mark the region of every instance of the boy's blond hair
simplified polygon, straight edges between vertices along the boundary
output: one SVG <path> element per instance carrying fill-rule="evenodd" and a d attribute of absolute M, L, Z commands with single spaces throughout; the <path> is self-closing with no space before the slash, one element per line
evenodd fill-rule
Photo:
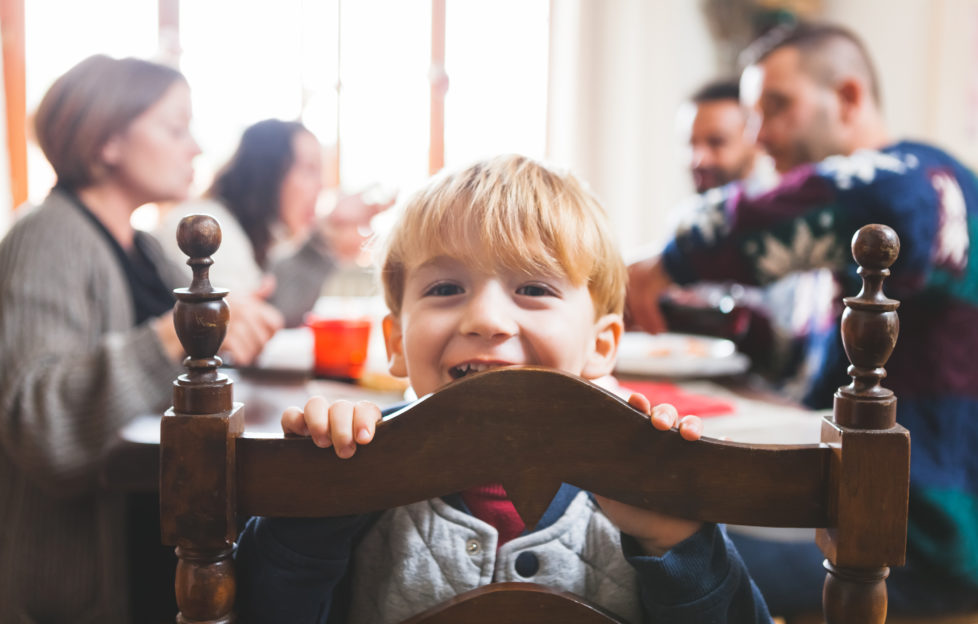
<path fill-rule="evenodd" d="M 606 216 L 596 198 L 573 177 L 524 156 L 508 155 L 478 162 L 462 170 L 437 177 L 408 200 L 390 234 L 382 261 L 381 277 L 387 306 L 394 316 L 399 316 L 404 293 L 405 271 L 430 258 L 442 255 L 480 263 L 480 269 L 489 270 L 500 265 L 517 271 L 566 275 L 574 285 L 588 284 L 597 317 L 610 313 L 622 314 L 626 281 L 626 267 L 612 236 Z M 472 250 L 491 250 L 491 253 L 473 254 Z"/>

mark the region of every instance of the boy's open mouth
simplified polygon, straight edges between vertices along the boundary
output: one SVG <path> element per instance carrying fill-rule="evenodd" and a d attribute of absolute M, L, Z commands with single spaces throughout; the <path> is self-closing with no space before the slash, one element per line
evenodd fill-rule
<path fill-rule="evenodd" d="M 449 373 L 453 380 L 459 379 L 469 374 L 480 372 L 494 368 L 497 368 L 508 365 L 500 362 L 467 362 L 449 368 Z"/>

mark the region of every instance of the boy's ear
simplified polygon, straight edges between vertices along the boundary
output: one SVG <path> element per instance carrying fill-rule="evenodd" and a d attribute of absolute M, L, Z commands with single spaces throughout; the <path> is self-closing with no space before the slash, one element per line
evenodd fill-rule
<path fill-rule="evenodd" d="M 596 321 L 593 347 L 583 370 L 581 376 L 587 379 L 596 379 L 612 373 L 616 360 L 618 347 L 624 328 L 622 317 L 618 314 L 607 314 Z"/>
<path fill-rule="evenodd" d="M 396 377 L 407 377 L 408 375 L 406 364 L 404 357 L 403 336 L 399 320 L 388 313 L 382 320 L 382 327 L 388 359 L 389 372 Z"/>

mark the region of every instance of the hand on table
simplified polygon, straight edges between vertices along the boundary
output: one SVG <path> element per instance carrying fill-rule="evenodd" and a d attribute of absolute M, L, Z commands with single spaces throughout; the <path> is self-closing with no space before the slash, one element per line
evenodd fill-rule
<path fill-rule="evenodd" d="M 230 317 L 227 333 L 221 348 L 228 353 L 234 365 L 245 366 L 252 365 L 269 339 L 284 326 L 284 319 L 281 313 L 264 299 L 275 289 L 273 280 L 265 280 L 257 292 L 239 295 L 232 294 L 228 296 L 227 301 L 230 311 Z"/>
<path fill-rule="evenodd" d="M 350 261 L 356 260 L 370 234 L 370 222 L 373 217 L 391 207 L 394 202 L 394 198 L 381 202 L 372 202 L 366 199 L 363 192 L 340 197 L 332 211 L 327 214 L 320 224 L 320 234 L 329 245 L 332 252 L 341 260 Z"/>
<path fill-rule="evenodd" d="M 162 346 L 164 351 L 170 359 L 176 362 L 180 362 L 186 355 L 177 335 L 174 323 L 173 311 L 171 310 L 152 321 L 152 326 Z"/>
<path fill-rule="evenodd" d="M 672 281 L 666 272 L 660 257 L 652 257 L 634 263 L 628 266 L 628 282 L 625 309 L 626 323 L 629 329 L 638 328 L 651 333 L 664 333 L 667 328 L 659 303 L 660 296 L 672 285 Z"/>

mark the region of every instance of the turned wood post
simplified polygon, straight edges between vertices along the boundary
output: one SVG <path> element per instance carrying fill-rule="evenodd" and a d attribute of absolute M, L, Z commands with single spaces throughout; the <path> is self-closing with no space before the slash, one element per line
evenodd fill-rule
<path fill-rule="evenodd" d="M 190 215 L 180 222 L 177 233 L 178 243 L 193 271 L 193 279 L 189 288 L 175 290 L 174 322 L 178 336 L 188 356 L 184 361 L 187 371 L 174 382 L 173 406 L 161 420 L 160 473 L 161 531 L 163 543 L 176 546 L 178 559 L 175 586 L 179 623 L 225 623 L 234 621 L 235 581 L 231 553 L 236 534 L 234 508 L 235 486 L 235 437 L 243 431 L 243 411 L 232 402 L 232 382 L 218 371 L 221 361 L 217 354 L 227 330 L 229 311 L 224 298 L 229 291 L 212 287 L 209 280 L 210 257 L 220 246 L 221 232 L 217 220 L 205 215 Z"/>
<path fill-rule="evenodd" d="M 857 296 L 844 298 L 846 307 L 841 320 L 842 341 L 851 365 L 848 370 L 852 382 L 835 393 L 833 421 L 823 422 L 822 440 L 834 448 L 831 470 L 830 514 L 833 528 L 817 530 L 816 540 L 825 554 L 826 579 L 823 591 L 823 608 L 827 623 L 884 624 L 886 617 L 887 600 L 885 580 L 891 565 L 902 565 L 905 552 L 907 500 L 909 484 L 909 434 L 896 423 L 896 399 L 891 391 L 879 385 L 886 374 L 884 366 L 895 346 L 899 327 L 898 302 L 884 296 L 881 286 L 899 252 L 899 239 L 893 230 L 883 225 L 866 225 L 853 236 L 852 249 L 864 285 Z"/>

